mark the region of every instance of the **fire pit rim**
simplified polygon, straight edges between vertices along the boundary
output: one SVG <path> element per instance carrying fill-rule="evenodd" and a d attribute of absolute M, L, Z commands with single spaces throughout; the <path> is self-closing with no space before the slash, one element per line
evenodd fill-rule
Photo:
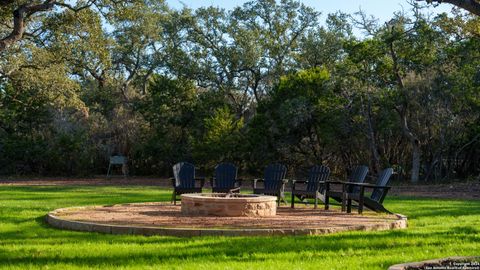
<path fill-rule="evenodd" d="M 266 202 L 270 201 L 277 200 L 277 197 L 275 196 L 256 194 L 240 194 L 240 197 L 233 196 L 229 197 L 211 196 L 214 195 L 223 195 L 228 193 L 188 193 L 186 194 L 182 194 L 180 198 L 194 199 L 197 201 L 219 202 L 226 203 L 233 202 L 231 203 L 246 202 Z"/>

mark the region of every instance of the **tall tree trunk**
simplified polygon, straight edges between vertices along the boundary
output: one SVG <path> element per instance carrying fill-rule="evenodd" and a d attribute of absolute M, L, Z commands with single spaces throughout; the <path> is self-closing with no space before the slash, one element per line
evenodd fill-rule
<path fill-rule="evenodd" d="M 412 162 L 411 183 L 417 183 L 419 178 L 420 167 L 421 159 L 421 145 L 420 141 L 416 135 L 411 131 L 408 125 L 407 116 L 407 110 L 408 106 L 407 101 L 404 101 L 400 108 L 398 107 L 395 108 L 398 113 L 400 117 L 400 123 L 404 136 L 411 142 L 412 146 Z M 398 63 L 398 58 L 395 51 L 393 40 L 389 44 L 390 53 L 393 61 L 393 70 L 397 80 L 398 86 L 401 91 L 405 91 L 405 88 Z M 392 30 L 393 32 L 393 25 Z"/>
<path fill-rule="evenodd" d="M 371 103 L 369 99 L 368 108 L 368 122 L 371 148 L 373 160 L 374 168 L 374 169 L 378 174 L 380 171 L 380 156 L 378 150 L 375 134 L 375 132 L 372 121 L 371 107 Z"/>
<path fill-rule="evenodd" d="M 419 179 L 420 166 L 421 160 L 421 145 L 420 141 L 411 131 L 408 126 L 406 113 L 405 109 L 397 110 L 401 119 L 401 124 L 403 133 L 406 138 L 408 138 L 412 146 L 412 160 L 411 183 L 417 183 Z"/>
<path fill-rule="evenodd" d="M 368 100 L 367 109 L 365 113 L 367 120 L 368 132 L 368 136 L 370 148 L 372 155 L 372 162 L 374 169 L 375 172 L 378 173 L 380 169 L 380 157 L 375 137 L 375 132 L 372 119 L 371 102 L 370 98 L 368 98 Z"/>

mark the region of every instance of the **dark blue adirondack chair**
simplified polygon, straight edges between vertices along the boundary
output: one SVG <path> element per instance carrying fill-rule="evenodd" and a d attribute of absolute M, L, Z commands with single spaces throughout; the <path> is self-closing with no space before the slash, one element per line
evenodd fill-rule
<path fill-rule="evenodd" d="M 212 188 L 212 192 L 219 193 L 226 193 L 233 189 L 236 189 L 235 192 L 240 192 L 239 188 L 241 183 L 241 179 L 237 179 L 237 168 L 234 164 L 228 163 L 219 163 L 215 168 L 214 177 L 211 179 L 210 184 Z"/>
<path fill-rule="evenodd" d="M 204 178 L 195 177 L 195 167 L 193 164 L 186 162 L 179 162 L 173 166 L 173 173 L 174 177 L 171 179 L 174 190 L 172 196 L 172 200 L 174 204 L 176 204 L 177 196 L 186 193 L 201 193 L 204 185 Z M 200 181 L 200 186 L 196 185 L 196 181 Z"/>
<path fill-rule="evenodd" d="M 329 208 L 329 199 L 332 198 L 338 202 L 342 202 L 344 190 L 347 187 L 343 185 L 346 181 L 330 181 L 330 180 L 325 183 L 325 190 L 321 189 L 321 193 L 324 194 L 324 198 L 325 208 L 327 211 Z M 353 167 L 352 172 L 348 176 L 346 182 L 355 183 L 363 183 L 368 173 L 368 167 L 363 165 Z M 333 185 L 342 185 L 342 190 L 335 190 L 330 187 Z M 354 187 L 349 187 L 349 188 L 358 190 L 358 188 Z"/>
<path fill-rule="evenodd" d="M 362 214 L 364 206 L 374 211 L 381 212 L 392 213 L 383 206 L 383 202 L 386 196 L 388 191 L 391 187 L 387 185 L 393 173 L 393 168 L 387 168 L 382 171 L 378 176 L 376 184 L 360 183 L 345 183 L 346 188 L 343 197 L 342 204 L 342 208 L 345 208 L 345 204 L 347 204 L 347 212 L 350 213 L 351 209 L 352 200 L 358 202 L 358 212 Z M 372 189 L 372 192 L 369 197 L 365 197 L 365 189 Z M 355 187 L 355 189 L 349 188 L 350 187 Z"/>
<path fill-rule="evenodd" d="M 327 181 L 329 177 L 330 173 L 329 167 L 316 165 L 309 170 L 308 179 L 306 180 L 292 180 L 292 189 L 291 208 L 295 208 L 294 207 L 295 196 L 303 200 L 309 198 L 315 199 L 314 208 L 317 208 L 318 204 L 318 199 L 322 199 L 323 195 L 321 194 L 321 190 L 324 185 L 325 181 Z M 296 184 L 301 183 L 306 184 L 305 189 L 300 190 L 296 188 Z"/>
<path fill-rule="evenodd" d="M 266 167 L 264 171 L 264 179 L 254 179 L 253 184 L 253 188 L 254 194 L 261 194 L 277 196 L 278 200 L 277 199 L 278 206 L 280 203 L 280 201 L 287 203 L 285 199 L 284 192 L 285 183 L 289 182 L 285 178 L 287 171 L 287 167 L 282 164 L 274 163 L 276 164 L 271 164 Z M 256 187 L 258 182 L 263 182 L 264 184 L 263 188 Z"/>

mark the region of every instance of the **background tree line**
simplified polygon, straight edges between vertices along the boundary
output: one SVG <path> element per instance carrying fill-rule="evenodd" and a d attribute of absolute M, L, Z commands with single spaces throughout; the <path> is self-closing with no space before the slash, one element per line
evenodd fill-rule
<path fill-rule="evenodd" d="M 81 175 L 104 173 L 110 154 L 121 153 L 129 157 L 131 173 L 138 175 L 169 175 L 172 163 L 187 159 L 208 171 L 218 162 L 231 161 L 241 166 L 243 173 L 257 173 L 268 162 L 281 161 L 291 166 L 292 175 L 313 164 L 327 164 L 338 174 L 356 163 L 368 164 L 374 172 L 393 165 L 400 179 L 416 182 L 480 176 L 480 19 L 458 11 L 433 17 L 423 13 L 421 6 L 414 1 L 408 13 L 398 12 L 388 23 L 380 24 L 362 13 L 351 15 L 341 13 L 331 14 L 321 23 L 317 11 L 293 0 L 255 0 L 229 11 L 213 7 L 176 10 L 159 0 L 133 0 L 129 1 L 79 1 L 67 6 L 57 2 L 53 12 L 32 13 L 26 17 L 23 37 L 2 48 L 0 60 L 0 174 Z M 10 37 L 16 28 L 6 8 L 0 14 L 0 36 Z M 1 1 L 0 5 L 19 9 L 21 2 Z M 355 27 L 365 32 L 361 38 L 352 34 Z"/>

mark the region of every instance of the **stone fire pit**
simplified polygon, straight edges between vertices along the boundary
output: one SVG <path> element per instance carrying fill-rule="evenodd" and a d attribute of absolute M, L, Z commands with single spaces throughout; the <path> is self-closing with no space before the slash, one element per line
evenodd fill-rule
<path fill-rule="evenodd" d="M 276 215 L 277 206 L 276 203 L 277 197 L 273 196 L 269 196 L 252 194 L 220 193 L 196 193 L 192 194 L 181 194 L 181 214 L 188 216 L 215 216 L 238 217 L 244 216 L 255 217 L 270 217 Z"/>

